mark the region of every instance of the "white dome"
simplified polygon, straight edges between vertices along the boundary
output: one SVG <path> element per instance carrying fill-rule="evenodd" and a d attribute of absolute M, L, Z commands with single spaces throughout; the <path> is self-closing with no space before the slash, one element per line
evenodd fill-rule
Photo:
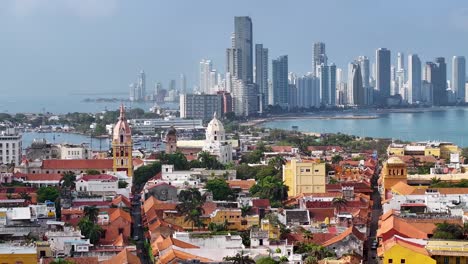
<path fill-rule="evenodd" d="M 225 140 L 225 132 L 224 127 L 221 121 L 217 119 L 217 116 L 215 111 L 213 119 L 209 122 L 209 123 L 206 130 L 206 139 L 209 141 L 216 141 Z"/>

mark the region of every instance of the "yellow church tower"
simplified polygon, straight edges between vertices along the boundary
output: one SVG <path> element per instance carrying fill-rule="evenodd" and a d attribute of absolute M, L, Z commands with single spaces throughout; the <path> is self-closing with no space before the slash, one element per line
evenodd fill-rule
<path fill-rule="evenodd" d="M 407 184 L 407 167 L 405 163 L 400 158 L 396 157 L 390 157 L 385 163 L 384 161 L 383 167 L 381 173 L 381 179 L 382 191 L 383 191 L 382 196 L 386 198 L 386 193 L 391 190 L 394 185 L 400 182 Z"/>
<path fill-rule="evenodd" d="M 125 171 L 129 177 L 133 177 L 133 169 L 132 150 L 133 148 L 132 135 L 130 127 L 125 116 L 125 109 L 123 105 L 120 106 L 120 114 L 119 119 L 115 126 L 113 130 L 112 144 L 113 156 L 113 171 Z"/>

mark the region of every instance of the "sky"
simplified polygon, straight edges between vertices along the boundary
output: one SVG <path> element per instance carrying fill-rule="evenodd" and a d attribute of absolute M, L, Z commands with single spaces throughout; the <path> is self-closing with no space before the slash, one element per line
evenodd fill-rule
<path fill-rule="evenodd" d="M 153 90 L 154 82 L 161 81 L 166 88 L 171 79 L 178 80 L 181 73 L 187 74 L 188 88 L 198 84 L 198 62 L 202 59 L 211 59 L 216 69 L 225 72 L 225 51 L 230 45 L 230 36 L 234 29 L 234 16 L 251 16 L 253 23 L 254 43 L 263 43 L 270 51 L 270 60 L 281 55 L 289 55 L 289 70 L 301 74 L 311 71 L 313 43 L 317 41 L 325 42 L 329 60 L 346 69 L 348 63 L 360 55 L 367 55 L 373 62 L 376 48 L 387 47 L 392 51 L 392 60 L 396 60 L 396 52 L 417 53 L 423 62 L 443 55 L 450 62 L 453 55 L 468 55 L 468 1 L 402 0 L 389 1 L 385 0 L 288 0 L 239 0 L 233 1 L 209 0 L 21 0 L 0 0 L 0 93 L 4 96 L 72 96 L 77 93 L 127 93 L 129 84 L 136 80 L 137 73 L 143 68 L 147 74 L 147 90 Z"/>

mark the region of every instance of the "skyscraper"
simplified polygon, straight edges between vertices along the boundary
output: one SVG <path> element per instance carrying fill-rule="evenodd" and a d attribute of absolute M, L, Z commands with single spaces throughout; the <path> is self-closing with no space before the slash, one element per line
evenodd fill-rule
<path fill-rule="evenodd" d="M 390 50 L 384 48 L 380 48 L 376 50 L 376 89 L 379 93 L 381 100 L 381 104 L 385 102 L 384 100 L 390 96 L 390 66 L 391 68 L 390 59 Z"/>
<path fill-rule="evenodd" d="M 139 96 L 140 100 L 145 100 L 146 98 L 146 76 L 144 71 L 142 70 L 141 70 L 138 76 L 137 86 L 139 91 Z"/>
<path fill-rule="evenodd" d="M 210 92 L 210 76 L 212 69 L 212 64 L 211 60 L 207 60 L 203 59 L 200 61 L 200 65 L 199 84 L 199 89 L 201 93 L 209 94 Z"/>
<path fill-rule="evenodd" d="M 273 101 L 275 105 L 278 105 L 284 108 L 288 107 L 289 98 L 288 79 L 288 55 L 283 55 L 272 61 L 272 69 Z"/>
<path fill-rule="evenodd" d="M 268 48 L 263 48 L 263 44 L 256 44 L 255 48 L 256 52 L 255 59 L 255 82 L 257 86 L 260 96 L 260 112 L 263 112 L 268 104 Z"/>
<path fill-rule="evenodd" d="M 348 95 L 348 104 L 353 105 L 360 106 L 365 105 L 365 96 L 362 78 L 361 68 L 359 62 L 355 61 L 356 62 L 352 62 L 349 64 L 349 68 Z"/>
<path fill-rule="evenodd" d="M 240 72 L 238 78 L 242 80 L 248 84 L 253 83 L 253 30 L 252 21 L 250 17 L 246 16 L 242 16 L 238 17 L 235 17 L 235 27 L 233 48 L 241 50 Z"/>
<path fill-rule="evenodd" d="M 435 63 L 437 67 L 436 74 L 436 78 L 432 79 L 433 89 L 433 99 L 434 105 L 445 105 L 448 103 L 447 88 L 447 75 L 445 58 L 441 57 L 437 57 L 435 60 Z"/>
<path fill-rule="evenodd" d="M 186 94 L 187 93 L 187 89 L 186 76 L 184 74 L 180 74 L 180 91 L 182 94 Z"/>
<path fill-rule="evenodd" d="M 455 93 L 457 100 L 458 101 L 462 102 L 466 102 L 465 94 L 466 72 L 466 64 L 465 57 L 463 56 L 453 56 L 452 61 L 452 89 Z"/>
<path fill-rule="evenodd" d="M 336 90 L 337 86 L 336 77 L 336 66 L 333 62 L 329 67 L 329 90 L 330 94 L 329 96 L 330 100 L 329 101 L 329 105 L 333 107 L 336 106 Z"/>
<path fill-rule="evenodd" d="M 321 103 L 324 106 L 328 106 L 330 101 L 330 90 L 329 71 L 329 67 L 322 63 L 322 64 L 317 66 L 316 72 L 318 77 L 320 81 L 320 85 Z"/>
<path fill-rule="evenodd" d="M 421 83 L 422 79 L 421 72 L 421 62 L 417 54 L 410 54 L 408 57 L 408 100 L 407 100 L 409 104 L 413 104 L 419 101 L 421 101 L 422 97 L 421 90 Z"/>
<path fill-rule="evenodd" d="M 366 87 L 370 87 L 370 71 L 369 60 L 367 56 L 359 56 L 358 59 L 360 66 L 362 77 L 363 86 Z"/>
<path fill-rule="evenodd" d="M 315 44 L 314 42 L 313 53 L 313 72 L 314 76 L 318 76 L 317 69 L 321 64 L 327 65 L 327 59 L 325 47 L 325 43 L 321 42 L 316 42 Z"/>
<path fill-rule="evenodd" d="M 404 61 L 404 55 L 402 52 L 398 52 L 397 55 L 397 64 L 395 80 L 398 88 L 399 88 L 399 93 L 403 95 L 407 95 L 410 94 L 406 91 L 407 86 L 405 86 L 406 80 L 406 73 Z M 407 97 L 410 97 L 408 96 L 404 96 L 406 100 L 410 103 Z"/>

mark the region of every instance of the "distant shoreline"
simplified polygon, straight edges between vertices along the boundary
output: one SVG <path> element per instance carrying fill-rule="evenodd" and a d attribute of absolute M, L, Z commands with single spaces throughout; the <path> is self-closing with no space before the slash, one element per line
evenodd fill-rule
<path fill-rule="evenodd" d="M 290 113 L 279 115 L 275 115 L 253 119 L 242 123 L 242 125 L 247 126 L 251 126 L 262 125 L 267 122 L 287 120 L 297 120 L 301 119 L 303 120 L 312 119 L 310 120 L 319 119 L 341 119 L 345 120 L 368 119 L 379 119 L 381 114 L 398 113 L 415 113 L 432 112 L 445 111 L 451 109 L 462 109 L 467 107 L 465 106 L 450 106 L 448 107 L 436 107 L 414 108 L 407 108 L 385 109 L 361 109 L 351 110 L 335 111 L 337 110 L 318 112 L 296 113 Z M 368 112 L 374 112 L 371 114 Z"/>

